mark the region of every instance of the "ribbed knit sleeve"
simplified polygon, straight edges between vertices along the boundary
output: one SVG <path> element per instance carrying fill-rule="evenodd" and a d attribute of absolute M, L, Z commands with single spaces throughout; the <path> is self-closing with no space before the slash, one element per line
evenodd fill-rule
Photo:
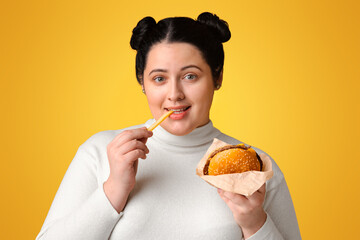
<path fill-rule="evenodd" d="M 264 209 L 267 214 L 267 218 L 265 223 L 255 234 L 251 236 L 248 240 L 281 240 L 285 239 L 294 240 L 300 240 L 301 237 L 293 203 L 283 174 L 280 170 L 276 163 L 272 159 L 273 163 L 274 177 L 267 182 L 266 187 L 266 195 L 264 205 Z"/>
<path fill-rule="evenodd" d="M 122 215 L 122 213 L 118 214 L 109 201 L 106 196 L 103 189 L 103 184 L 98 181 L 97 174 L 99 165 L 96 156 L 96 149 L 91 146 L 92 139 L 91 138 L 79 148 L 64 177 L 54 199 L 42 228 L 36 239 L 42 240 L 49 239 L 85 239 L 89 240 L 94 239 L 108 239 L 114 227 Z"/>

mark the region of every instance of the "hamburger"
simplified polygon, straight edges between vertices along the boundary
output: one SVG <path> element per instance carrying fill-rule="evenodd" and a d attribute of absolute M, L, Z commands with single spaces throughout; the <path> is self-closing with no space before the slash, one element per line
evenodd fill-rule
<path fill-rule="evenodd" d="M 250 146 L 248 147 L 243 144 L 237 145 L 227 145 L 217 149 L 212 152 L 209 156 L 204 167 L 203 172 L 204 175 L 218 175 L 225 174 L 240 173 L 248 171 L 262 171 L 263 163 L 261 159 L 254 149 L 253 150 Z"/>

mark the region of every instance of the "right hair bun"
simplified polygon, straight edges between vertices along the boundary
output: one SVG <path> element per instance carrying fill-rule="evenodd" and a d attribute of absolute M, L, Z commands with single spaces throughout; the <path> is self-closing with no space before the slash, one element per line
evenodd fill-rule
<path fill-rule="evenodd" d="M 216 15 L 209 12 L 203 12 L 198 16 L 197 21 L 204 24 L 208 25 L 212 30 L 212 31 L 217 39 L 221 42 L 227 42 L 230 38 L 231 37 L 231 33 L 227 22 L 221 19 Z"/>
<path fill-rule="evenodd" d="M 132 33 L 133 33 L 130 41 L 130 45 L 134 50 L 138 50 L 141 43 L 144 38 L 148 32 L 156 26 L 156 22 L 154 18 L 147 16 L 149 17 L 145 17 L 138 22 L 137 26 L 133 29 Z"/>

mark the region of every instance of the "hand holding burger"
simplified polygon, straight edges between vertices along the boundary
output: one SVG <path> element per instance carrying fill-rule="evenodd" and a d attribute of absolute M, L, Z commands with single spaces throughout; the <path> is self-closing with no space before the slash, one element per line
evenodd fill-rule
<path fill-rule="evenodd" d="M 235 221 L 242 230 L 244 239 L 248 238 L 257 232 L 265 223 L 267 216 L 263 208 L 263 204 L 265 199 L 265 182 L 272 177 L 272 168 L 270 158 L 264 154 L 258 155 L 254 149 L 243 144 L 235 145 L 228 144 L 218 139 L 213 139 L 215 140 L 199 163 L 197 170 L 197 174 L 210 184 L 218 188 L 218 192 L 220 196 L 232 212 Z"/>
<path fill-rule="evenodd" d="M 262 160 L 252 147 L 247 147 L 243 144 L 237 145 L 227 145 L 214 151 L 209 157 L 204 169 L 204 175 L 215 175 L 239 173 L 250 171 L 261 171 L 263 166 Z M 262 207 L 265 197 L 265 184 L 258 190 L 247 198 L 243 195 L 225 191 L 219 188 L 217 189 L 220 196 L 228 206 L 232 212 L 236 222 L 241 228 L 245 239 L 246 239 L 256 233 L 266 221 L 266 214 Z"/>

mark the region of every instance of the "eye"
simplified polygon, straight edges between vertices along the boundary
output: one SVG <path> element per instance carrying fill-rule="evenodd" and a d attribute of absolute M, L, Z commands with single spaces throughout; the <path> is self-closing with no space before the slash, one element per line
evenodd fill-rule
<path fill-rule="evenodd" d="M 184 79 L 191 80 L 193 80 L 197 78 L 198 77 L 194 74 L 189 74 L 185 75 Z"/>
<path fill-rule="evenodd" d="M 158 83 L 162 82 L 166 79 L 164 77 L 158 76 L 154 78 L 154 81 Z"/>

